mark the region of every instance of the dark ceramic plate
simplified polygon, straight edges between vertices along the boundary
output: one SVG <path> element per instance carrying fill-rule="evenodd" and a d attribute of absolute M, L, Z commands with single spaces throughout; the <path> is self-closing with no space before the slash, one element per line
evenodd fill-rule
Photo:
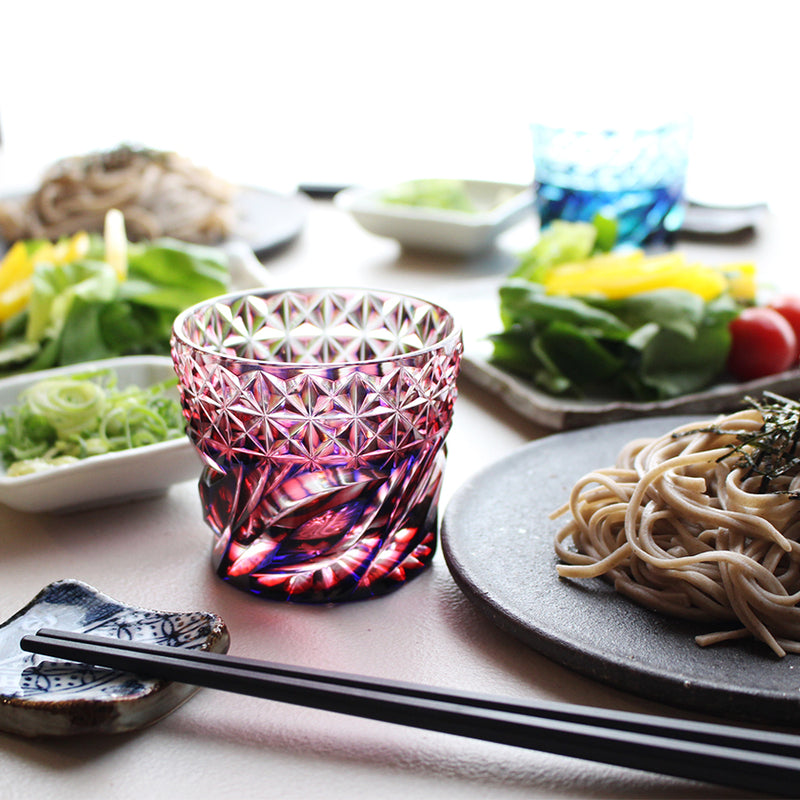
<path fill-rule="evenodd" d="M 762 643 L 741 640 L 703 649 L 695 644 L 693 636 L 705 630 L 696 624 L 668 618 L 642 608 L 618 594 L 604 580 L 572 581 L 557 578 L 553 539 L 561 523 L 547 516 L 567 499 L 573 483 L 590 469 L 612 465 L 621 446 L 633 438 L 660 434 L 696 417 L 642 419 L 553 435 L 534 442 L 479 473 L 458 490 L 445 511 L 442 527 L 443 553 L 458 587 L 497 625 L 556 662 L 599 681 L 657 701 L 742 721 L 797 726 L 800 719 L 800 656 L 777 657 Z"/>
<path fill-rule="evenodd" d="M 156 611 L 122 604 L 80 581 L 64 580 L 47 585 L 31 602 L 0 626 L 0 730 L 27 736 L 126 732 L 150 725 L 170 713 L 193 695 L 198 689 L 190 685 L 140 677 L 110 668 L 92 666 L 24 652 L 18 644 L 22 636 L 35 633 L 42 627 L 77 631 L 150 643 L 225 652 L 229 644 L 229 635 L 223 620 L 215 614 L 199 611 L 176 613 Z"/>
<path fill-rule="evenodd" d="M 237 218 L 232 237 L 245 242 L 260 259 L 272 254 L 291 242 L 301 233 L 307 217 L 308 201 L 302 194 L 286 195 L 253 188 L 242 188 L 236 197 L 235 202 Z"/>

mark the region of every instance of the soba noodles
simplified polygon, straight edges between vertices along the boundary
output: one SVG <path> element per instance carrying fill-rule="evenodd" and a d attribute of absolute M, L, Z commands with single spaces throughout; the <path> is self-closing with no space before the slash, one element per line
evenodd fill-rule
<path fill-rule="evenodd" d="M 615 466 L 589 472 L 575 484 L 567 504 L 552 516 L 570 515 L 555 539 L 555 549 L 562 562 L 557 573 L 564 578 L 589 578 L 601 576 L 614 584 L 616 591 L 657 612 L 700 622 L 720 623 L 721 632 L 695 637 L 700 646 L 749 635 L 766 643 L 779 656 L 800 651 L 800 500 L 796 496 L 800 483 L 794 450 L 797 430 L 789 441 L 792 458 L 765 487 L 766 479 L 757 473 L 759 457 L 751 444 L 765 427 L 765 418 L 758 406 L 705 423 L 684 425 L 657 438 L 631 441 L 620 452 Z"/>
<path fill-rule="evenodd" d="M 116 208 L 124 214 L 128 235 L 133 241 L 168 236 L 190 242 L 212 244 L 221 240 L 230 232 L 234 219 L 232 200 L 235 191 L 229 184 L 177 154 L 123 146 L 111 151 L 67 158 L 56 163 L 46 173 L 39 188 L 29 198 L 0 201 L 0 234 L 7 241 L 30 238 L 56 239 L 82 231 L 102 233 L 106 211 Z"/>

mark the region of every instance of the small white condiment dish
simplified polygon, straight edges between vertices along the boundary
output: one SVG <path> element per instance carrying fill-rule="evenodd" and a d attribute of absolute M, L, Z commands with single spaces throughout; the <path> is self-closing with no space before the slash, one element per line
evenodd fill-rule
<path fill-rule="evenodd" d="M 0 502 L 14 509 L 29 512 L 61 512 L 106 505 L 165 493 L 171 485 L 200 476 L 201 464 L 188 438 L 183 436 L 173 440 L 91 457 L 36 473 L 14 477 L 7 477 L 4 466 L 0 465 Z M 116 372 L 119 389 L 131 385 L 145 388 L 175 376 L 171 358 L 164 356 L 129 356 L 84 363 L 0 379 L 0 409 L 17 405 L 20 392 L 45 378 L 107 368 Z"/>
<path fill-rule="evenodd" d="M 334 199 L 337 206 L 349 212 L 364 229 L 376 235 L 396 239 L 404 248 L 464 255 L 472 255 L 490 249 L 499 235 L 533 212 L 533 196 L 531 187 L 516 184 L 464 179 L 463 185 L 476 210 L 467 211 L 433 208 L 387 202 L 382 199 L 391 188 L 376 189 L 354 188 L 339 192 Z"/>

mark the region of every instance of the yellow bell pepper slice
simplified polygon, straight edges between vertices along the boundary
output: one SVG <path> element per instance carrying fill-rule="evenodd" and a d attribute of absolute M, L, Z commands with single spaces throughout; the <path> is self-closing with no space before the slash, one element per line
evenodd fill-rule
<path fill-rule="evenodd" d="M 755 271 L 744 269 L 744 265 L 733 265 L 723 269 L 697 263 L 688 262 L 682 253 L 676 251 L 647 257 L 640 249 L 621 254 L 609 253 L 580 262 L 558 265 L 549 272 L 543 281 L 547 294 L 580 296 L 600 295 L 610 299 L 621 299 L 640 293 L 669 288 L 690 291 L 708 301 L 733 288 L 734 277 L 737 294 L 743 297 L 755 290 Z"/>
<path fill-rule="evenodd" d="M 90 246 L 90 236 L 84 232 L 79 232 L 73 236 L 59 241 L 54 245 L 48 242 L 42 242 L 31 252 L 28 245 L 23 241 L 16 242 L 5 255 L 0 263 L 0 322 L 9 319 L 26 308 L 32 292 L 32 278 L 36 264 L 45 263 L 61 265 L 75 261 L 87 256 Z"/>
<path fill-rule="evenodd" d="M 717 268 L 727 279 L 730 292 L 734 299 L 740 302 L 755 302 L 757 293 L 756 274 L 756 267 L 754 263 L 749 262 L 725 264 Z"/>
<path fill-rule="evenodd" d="M 79 232 L 73 236 L 59 241 L 51 247 L 49 254 L 43 250 L 37 250 L 34 254 L 34 260 L 38 263 L 48 262 L 57 265 L 62 265 L 79 260 L 87 255 L 90 247 L 90 236 L 85 232 Z"/>
<path fill-rule="evenodd" d="M 17 282 L 29 278 L 34 269 L 24 241 L 17 241 L 7 252 L 0 262 L 0 293 Z"/>
<path fill-rule="evenodd" d="M 34 268 L 34 263 L 24 241 L 17 241 L 8 251 L 0 262 L 0 322 L 7 320 L 24 309 L 28 303 L 32 289 L 32 276 Z"/>

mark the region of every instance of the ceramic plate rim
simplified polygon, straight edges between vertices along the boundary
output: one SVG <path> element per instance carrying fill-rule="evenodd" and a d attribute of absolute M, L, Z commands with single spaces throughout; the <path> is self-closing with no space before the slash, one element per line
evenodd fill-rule
<path fill-rule="evenodd" d="M 566 497 L 574 481 L 591 468 L 609 465 L 623 443 L 637 436 L 658 435 L 683 422 L 709 419 L 695 414 L 628 420 L 601 426 L 557 433 L 535 440 L 481 470 L 456 490 L 444 512 L 441 529 L 442 550 L 448 569 L 462 592 L 491 622 L 557 664 L 618 689 L 670 705 L 751 722 L 797 726 L 800 698 L 792 666 L 800 667 L 797 655 L 777 660 L 762 642 L 744 641 L 702 649 L 692 640 L 700 626 L 650 611 L 615 593 L 604 581 L 567 581 L 557 578 L 552 538 L 560 523 L 545 518 Z M 498 538 L 514 530 L 513 548 L 481 533 L 489 526 Z M 599 618 L 609 622 L 608 631 L 597 625 L 588 633 L 581 628 Z M 513 560 L 525 558 L 527 545 L 534 555 L 546 554 L 538 562 L 531 556 L 523 566 Z M 556 475 L 563 459 L 570 457 L 572 466 Z M 582 444 L 585 451 L 577 461 L 573 453 Z M 489 553 L 497 565 L 486 568 Z M 535 484 L 544 498 L 529 489 Z M 586 462 L 602 456 L 604 463 Z"/>
<path fill-rule="evenodd" d="M 746 396 L 757 395 L 766 390 L 789 395 L 800 391 L 800 368 L 741 383 L 728 380 L 715 383 L 703 389 L 665 400 L 641 401 L 619 399 L 587 400 L 549 395 L 521 377 L 513 374 L 492 363 L 484 343 L 473 343 L 465 351 L 461 370 L 466 378 L 500 400 L 522 416 L 555 431 L 561 431 L 644 416 L 716 413 L 733 410 L 741 406 Z"/>

